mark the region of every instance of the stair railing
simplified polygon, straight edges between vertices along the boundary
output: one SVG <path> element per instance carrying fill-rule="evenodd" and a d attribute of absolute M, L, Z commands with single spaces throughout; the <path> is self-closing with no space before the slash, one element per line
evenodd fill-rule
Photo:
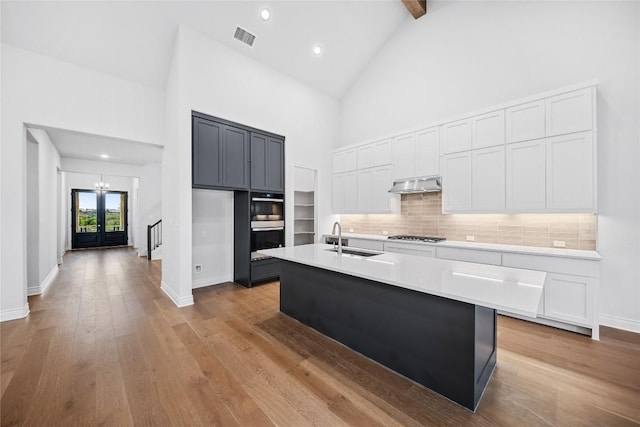
<path fill-rule="evenodd" d="M 154 250 L 162 244 L 162 221 L 161 219 L 152 225 L 147 225 L 147 247 L 148 251 L 147 255 L 147 259 L 151 261 L 152 255 L 152 251 Z"/>

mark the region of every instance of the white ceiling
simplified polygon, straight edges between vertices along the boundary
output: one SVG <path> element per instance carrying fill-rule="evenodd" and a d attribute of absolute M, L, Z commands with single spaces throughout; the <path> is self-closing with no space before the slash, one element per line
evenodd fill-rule
<path fill-rule="evenodd" d="M 161 163 L 162 148 L 152 144 L 85 133 L 40 126 L 30 126 L 30 128 L 42 129 L 46 131 L 50 139 L 58 151 L 61 157 L 75 159 L 121 163 L 136 165 L 144 165 L 148 163 Z M 100 158 L 101 154 L 109 155 L 108 159 Z"/>
<path fill-rule="evenodd" d="M 10 1 L 2 0 L 1 36 L 3 42 L 125 79 L 164 89 L 177 26 L 184 25 L 332 96 L 340 98 L 401 23 L 413 19 L 399 0 L 360 1 L 356 0 L 326 1 L 139 1 L 135 2 L 103 1 Z M 237 24 L 258 36 L 254 48 L 250 48 L 231 38 Z M 325 51 L 320 59 L 310 54 L 314 43 L 321 43 Z M 271 21 L 263 22 L 259 17 L 259 11 L 266 6 L 272 11 Z"/>

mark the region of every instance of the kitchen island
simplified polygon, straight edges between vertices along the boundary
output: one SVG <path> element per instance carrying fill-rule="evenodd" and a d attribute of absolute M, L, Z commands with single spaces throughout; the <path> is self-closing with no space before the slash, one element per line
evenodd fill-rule
<path fill-rule="evenodd" d="M 467 408 L 475 411 L 496 364 L 496 310 L 507 310 L 535 318 L 546 274 L 541 272 L 389 253 L 372 256 L 340 255 L 331 251 L 331 245 L 315 244 L 266 250 L 259 252 L 281 260 L 280 281 L 280 311 L 399 373 Z"/>

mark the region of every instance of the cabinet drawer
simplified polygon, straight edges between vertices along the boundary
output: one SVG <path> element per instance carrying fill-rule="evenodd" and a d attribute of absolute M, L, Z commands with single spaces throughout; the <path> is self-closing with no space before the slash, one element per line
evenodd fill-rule
<path fill-rule="evenodd" d="M 485 264 L 496 265 L 502 265 L 502 254 L 497 252 L 462 249 L 456 248 L 438 247 L 436 250 L 436 254 L 437 258 Z"/>
<path fill-rule="evenodd" d="M 577 259 L 572 259 L 544 256 L 504 253 L 502 259 L 502 265 L 506 267 L 512 267 L 519 268 L 542 271 L 550 273 L 555 273 L 572 275 L 586 277 L 597 277 L 597 261 L 593 261 Z"/>
<path fill-rule="evenodd" d="M 275 279 L 279 278 L 280 264 L 278 259 L 269 258 L 271 259 L 256 260 L 251 262 L 251 281 L 253 282 L 265 280 L 270 279 Z"/>
<path fill-rule="evenodd" d="M 384 242 L 382 241 L 359 239 L 349 238 L 349 247 L 364 249 L 383 251 L 384 249 Z"/>
<path fill-rule="evenodd" d="M 428 257 L 435 257 L 435 248 L 428 246 L 424 246 L 408 244 L 392 243 L 384 242 L 384 251 L 389 252 Z"/>

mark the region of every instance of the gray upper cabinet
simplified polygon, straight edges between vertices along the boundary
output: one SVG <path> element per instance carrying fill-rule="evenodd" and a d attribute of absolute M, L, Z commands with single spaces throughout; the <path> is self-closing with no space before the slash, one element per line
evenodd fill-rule
<path fill-rule="evenodd" d="M 254 190 L 284 193 L 284 140 L 257 133 L 251 132 L 251 189 Z"/>
<path fill-rule="evenodd" d="M 223 173 L 223 186 L 236 189 L 248 189 L 249 185 L 249 132 L 234 127 L 225 125 L 223 132 L 223 163 L 222 167 Z"/>
<path fill-rule="evenodd" d="M 222 167 L 222 158 L 220 154 L 222 150 L 223 129 L 224 125 L 194 117 L 192 121 L 193 143 L 192 151 L 193 159 L 193 187 L 219 187 L 223 186 Z"/>
<path fill-rule="evenodd" d="M 249 132 L 232 126 L 225 125 L 198 117 L 194 117 L 192 121 L 193 141 L 192 153 L 193 157 L 193 187 L 204 188 L 248 189 L 249 185 Z"/>

